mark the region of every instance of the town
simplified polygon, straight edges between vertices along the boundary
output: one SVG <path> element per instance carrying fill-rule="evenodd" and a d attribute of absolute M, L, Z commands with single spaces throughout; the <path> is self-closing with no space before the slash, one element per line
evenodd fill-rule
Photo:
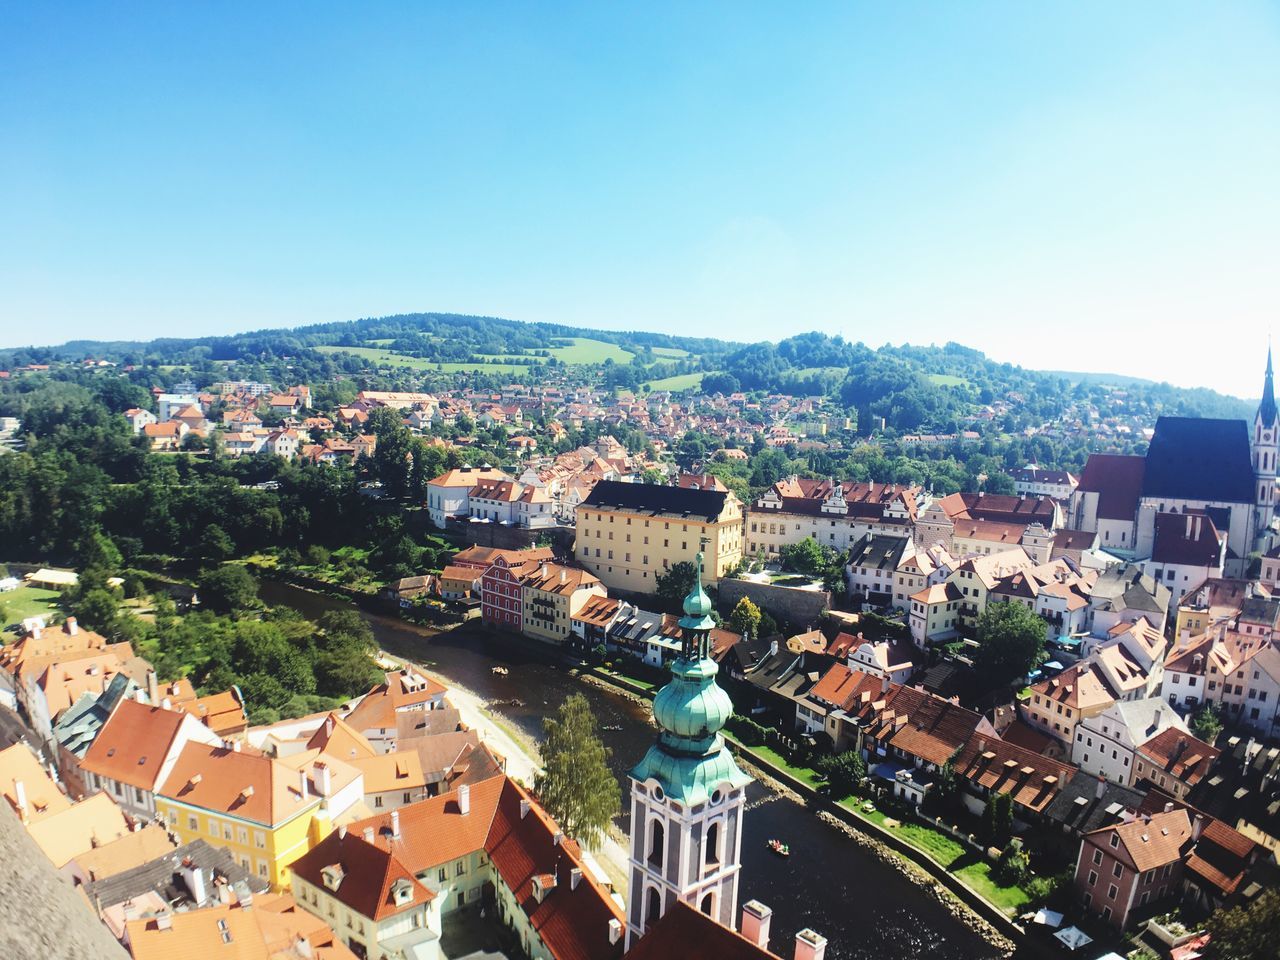
<path fill-rule="evenodd" d="M 950 412 L 908 417 L 844 389 L 780 392 L 709 370 L 624 386 L 604 340 L 557 340 L 579 360 L 531 363 L 518 380 L 487 362 L 408 371 L 406 354 L 371 361 L 347 343 L 274 360 L 160 366 L 125 348 L 85 357 L 14 355 L 0 374 L 4 648 L 0 648 L 0 817 L 102 924 L 95 955 L 252 957 L 527 958 L 849 956 L 858 930 L 835 912 L 792 927 L 788 905 L 741 891 L 800 895 L 768 880 L 800 859 L 803 835 L 852 848 L 856 837 L 923 883 L 912 899 L 945 903 L 939 924 L 965 919 L 969 956 L 1198 957 L 1243 930 L 1276 922 L 1280 839 L 1280 427 L 1270 355 L 1257 366 L 1262 398 L 1248 418 L 1187 416 L 1136 385 L 1091 387 L 1037 408 L 1020 392 L 934 382 Z M 761 783 L 781 799 L 763 839 L 752 828 Z M 836 859 L 799 865 L 816 889 L 842 868 Z M 606 725 L 583 697 L 643 712 Z M 688 348 L 673 346 L 633 365 L 694 363 Z M 583 692 L 547 702 L 546 670 Z M 532 701 L 531 732 L 511 725 Z"/>

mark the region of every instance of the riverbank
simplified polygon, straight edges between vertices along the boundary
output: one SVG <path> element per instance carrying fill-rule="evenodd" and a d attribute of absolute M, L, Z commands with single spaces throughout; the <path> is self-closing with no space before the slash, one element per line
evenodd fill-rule
<path fill-rule="evenodd" d="M 408 663 L 448 689 L 448 700 L 458 710 L 462 722 L 479 734 L 481 742 L 506 761 L 506 773 L 531 790 L 541 769 L 541 758 L 537 743 L 513 725 L 505 723 L 490 711 L 489 703 L 479 694 L 459 684 L 455 679 L 444 676 L 413 659 L 380 649 L 380 658 L 398 667 Z M 626 900 L 628 873 L 625 842 L 616 826 L 612 825 L 600 848 L 588 851 L 608 876 L 616 891 Z"/>
<path fill-rule="evenodd" d="M 925 960 L 943 953 L 952 960 L 998 960 L 1006 955 L 934 896 L 923 895 L 917 882 L 833 823 L 797 806 L 798 796 L 775 786 L 774 778 L 762 777 L 749 784 L 741 850 L 741 901 L 756 899 L 772 907 L 774 935 L 783 944 L 804 928 L 819 929 L 828 939 L 828 955 L 846 960 Z M 654 741 L 649 690 L 598 676 L 598 668 L 568 665 L 556 649 L 473 623 L 458 630 L 441 630 L 365 612 L 380 647 L 422 666 L 451 685 L 474 692 L 496 724 L 517 729 L 533 743 L 542 742 L 542 722 L 571 694 L 586 696 L 599 722 L 612 773 L 625 785 L 628 771 Z M 286 584 L 267 582 L 261 587 L 264 601 L 290 605 L 312 620 L 326 611 L 349 607 L 345 602 Z M 782 860 L 767 848 L 767 840 L 783 836 L 794 854 Z M 1050 955 L 1025 942 L 1019 946 L 1018 960 L 1046 960 Z M 628 831 L 629 808 L 624 808 L 619 823 Z M 493 666 L 507 667 L 507 674 L 494 674 Z"/>

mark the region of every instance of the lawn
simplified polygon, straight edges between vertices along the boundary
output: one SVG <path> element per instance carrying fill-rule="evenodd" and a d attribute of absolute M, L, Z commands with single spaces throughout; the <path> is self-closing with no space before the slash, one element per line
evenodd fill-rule
<path fill-rule="evenodd" d="M 897 827 L 885 827 L 887 815 L 878 809 L 868 812 L 863 810 L 861 798 L 850 798 L 840 803 L 860 817 L 892 831 L 913 847 L 924 852 L 971 888 L 1009 914 L 1017 912 L 1031 900 L 1021 888 L 1000 886 L 991 876 L 992 865 L 948 835 L 914 822 L 901 822 Z"/>
<path fill-rule="evenodd" d="M 629 351 L 613 343 L 581 337 L 577 338 L 567 338 L 567 345 L 553 348 L 549 351 L 554 357 L 567 364 L 596 364 L 611 359 L 618 364 L 630 363 L 634 355 Z"/>
<path fill-rule="evenodd" d="M 32 587 L 19 587 L 18 589 L 0 595 L 0 627 L 6 627 L 30 617 L 46 615 L 55 610 L 59 592 Z"/>
<path fill-rule="evenodd" d="M 942 386 L 966 386 L 970 383 L 967 379 L 953 375 L 937 374 L 931 374 L 926 377 L 932 383 Z"/>
<path fill-rule="evenodd" d="M 648 385 L 652 391 L 666 391 L 677 392 L 692 389 L 699 387 L 705 374 L 701 373 L 691 373 L 648 381 Z"/>
<path fill-rule="evenodd" d="M 781 754 L 769 747 L 764 745 L 748 747 L 748 749 L 812 788 L 817 789 L 825 783 L 823 777 L 811 768 L 794 766 L 787 761 Z"/>

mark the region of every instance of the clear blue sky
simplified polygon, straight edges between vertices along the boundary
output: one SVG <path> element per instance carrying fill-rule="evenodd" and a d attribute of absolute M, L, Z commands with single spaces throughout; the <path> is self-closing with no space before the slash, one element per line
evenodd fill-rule
<path fill-rule="evenodd" d="M 78 338 L 196 335 L 429 309 L 761 340 L 817 328 L 872 343 L 960 341 L 1024 365 L 1120 371 L 1257 396 L 1261 355 L 1280 310 L 1280 7 L 1275 3 L 1109 3 L 561 4 L 6 4 L 0 12 L 0 346 Z"/>

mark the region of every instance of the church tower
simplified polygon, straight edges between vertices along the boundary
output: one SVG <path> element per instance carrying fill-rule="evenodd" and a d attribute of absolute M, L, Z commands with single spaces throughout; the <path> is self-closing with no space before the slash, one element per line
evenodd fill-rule
<path fill-rule="evenodd" d="M 1280 451 L 1280 417 L 1275 400 L 1271 351 L 1269 346 L 1262 398 L 1255 417 L 1252 447 L 1256 495 L 1256 509 L 1255 532 L 1260 537 L 1265 537 L 1270 529 L 1275 507 L 1275 487 L 1277 475 L 1277 456 Z M 1263 543 L 1262 549 L 1267 550 L 1270 544 Z"/>
<path fill-rule="evenodd" d="M 732 714 L 732 702 L 716 682 L 718 667 L 710 655 L 711 603 L 702 587 L 702 553 L 697 554 L 695 584 L 683 604 L 681 653 L 671 666 L 672 679 L 656 696 L 652 709 L 659 729 L 656 742 L 631 772 L 631 825 L 626 944 L 627 950 L 679 899 L 733 929 L 737 905 L 744 790 L 750 779 L 738 767 L 719 732 Z"/>

